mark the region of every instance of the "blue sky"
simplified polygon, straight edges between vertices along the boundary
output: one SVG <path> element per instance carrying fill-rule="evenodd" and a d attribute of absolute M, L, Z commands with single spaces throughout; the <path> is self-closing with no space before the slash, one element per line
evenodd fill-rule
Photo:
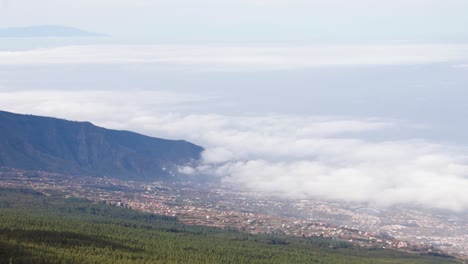
<path fill-rule="evenodd" d="M 87 38 L 0 38 L 0 109 L 16 112 L 60 117 L 75 120 L 86 120 L 111 128 L 131 130 L 158 137 L 185 139 L 206 147 L 202 164 L 195 168 L 180 168 L 190 174 L 204 173 L 216 175 L 225 181 L 254 191 L 280 194 L 297 198 L 341 199 L 384 207 L 405 204 L 463 212 L 468 211 L 468 116 L 468 90 L 468 2 L 460 0 L 398 0 L 392 1 L 348 0 L 309 1 L 301 0 L 174 0 L 170 1 L 146 0 L 41 0 L 2 0 L 0 4 L 0 27 L 63 25 L 106 34 L 111 37 Z"/>

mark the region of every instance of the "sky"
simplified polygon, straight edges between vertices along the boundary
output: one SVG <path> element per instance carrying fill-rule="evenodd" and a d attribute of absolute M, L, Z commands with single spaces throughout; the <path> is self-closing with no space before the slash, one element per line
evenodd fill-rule
<path fill-rule="evenodd" d="M 35 24 L 55 24 L 73 26 L 93 31 L 104 32 L 113 36 L 141 41 L 194 42 L 276 42 L 307 41 L 330 42 L 336 41 L 345 42 L 423 42 L 466 41 L 468 36 L 464 26 L 468 23 L 466 15 L 468 4 L 465 0 L 397 0 L 393 1 L 371 0 L 288 0 L 161 0 L 82 0 L 78 1 L 64 0 L 2 0 L 3 4 L 0 10 L 0 25 L 9 26 L 27 26 Z"/>
<path fill-rule="evenodd" d="M 45 25 L 60 25 L 106 34 L 106 37 L 72 38 L 0 38 L 0 109 L 15 112 L 59 117 L 74 120 L 85 120 L 110 128 L 130 130 L 157 137 L 189 140 L 206 148 L 198 167 L 181 167 L 180 172 L 196 177 L 201 174 L 215 175 L 224 182 L 250 191 L 294 198 L 315 198 L 363 203 L 377 207 L 409 205 L 460 212 L 468 212 L 468 122 L 467 112 L 468 58 L 468 2 L 460 0 L 408 0 L 404 1 L 336 0 L 322 1 L 284 0 L 191 0 L 155 1 L 143 0 L 59 1 L 2 0 L 0 4 L 0 27 L 23 27 Z"/>

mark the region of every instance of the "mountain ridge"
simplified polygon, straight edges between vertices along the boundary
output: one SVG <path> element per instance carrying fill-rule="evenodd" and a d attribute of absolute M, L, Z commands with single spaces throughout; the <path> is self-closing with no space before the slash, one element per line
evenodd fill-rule
<path fill-rule="evenodd" d="M 195 162 L 200 159 L 203 148 L 183 140 L 170 140 L 152 137 L 125 130 L 114 130 L 96 126 L 89 122 L 72 121 L 51 117 L 17 114 L 0 110 L 0 166 L 31 170 L 39 170 L 76 175 L 103 176 L 128 179 L 145 180 L 167 179 L 176 174 L 177 167 Z"/>

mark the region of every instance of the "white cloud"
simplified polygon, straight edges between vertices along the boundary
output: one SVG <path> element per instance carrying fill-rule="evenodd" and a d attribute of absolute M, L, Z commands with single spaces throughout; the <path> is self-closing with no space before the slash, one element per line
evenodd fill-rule
<path fill-rule="evenodd" d="M 106 124 L 113 126 L 118 125 L 121 119 L 125 120 L 150 113 L 161 111 L 178 111 L 185 109 L 185 105 L 195 102 L 199 102 L 210 100 L 210 98 L 202 98 L 196 95 L 180 93 L 174 93 L 159 91 L 135 91 L 123 92 L 83 90 L 85 91 L 49 91 L 45 90 L 31 91 L 10 91 L 0 91 L 0 105 L 3 110 L 10 110 L 22 113 L 40 114 L 48 116 L 59 117 L 63 115 L 76 120 L 93 120 L 96 122 L 107 122 Z"/>
<path fill-rule="evenodd" d="M 110 8 L 124 6 L 124 7 L 139 6 L 184 5 L 204 5 L 227 6 L 236 5 L 261 5 L 265 6 L 274 5 L 286 5 L 319 6 L 345 6 L 349 7 L 362 6 L 381 6 L 382 8 L 395 7 L 418 7 L 437 6 L 462 6 L 467 3 L 462 0 L 404 0 L 386 1 L 364 0 L 354 0 L 350 1 L 342 0 L 196 0 L 174 0 L 170 1 L 164 0 L 85 0 L 78 1 L 64 0 L 47 0 L 39 1 L 23 0 L 11 3 L 12 6 L 25 7 L 67 6 L 100 7 L 105 7 Z"/>
<path fill-rule="evenodd" d="M 186 139 L 206 147 L 203 164 L 197 168 L 180 168 L 181 172 L 194 175 L 198 173 L 210 173 L 222 178 L 226 182 L 251 190 L 290 197 L 332 199 L 369 203 L 378 206 L 390 206 L 400 204 L 417 205 L 428 208 L 438 208 L 459 211 L 468 210 L 468 159 L 466 151 L 456 147 L 419 140 L 368 140 L 365 135 L 404 129 L 403 124 L 399 122 L 373 119 L 354 119 L 339 117 L 316 117 L 281 115 L 248 115 L 230 116 L 215 114 L 188 114 L 176 113 L 181 104 L 188 102 L 202 102 L 195 96 L 153 92 L 114 92 L 91 91 L 77 92 L 27 91 L 19 92 L 0 92 L 0 105 L 6 110 L 63 117 L 76 120 L 89 120 L 103 126 L 120 129 L 128 129 L 155 136 Z"/>
<path fill-rule="evenodd" d="M 318 67 L 365 65 L 384 65 L 419 64 L 445 62 L 458 62 L 468 60 L 468 45 L 399 45 L 387 46 L 383 45 L 325 46 L 285 46 L 281 45 L 267 46 L 254 45 L 246 46 L 207 45 L 201 46 L 169 45 L 142 45 L 136 46 L 114 45 L 102 45 L 100 46 L 73 46 L 23 51 L 0 51 L 0 65 L 33 65 L 56 64 L 84 64 L 143 63 L 150 63 L 192 70 L 234 70 L 239 71 L 262 70 L 277 70 Z"/>

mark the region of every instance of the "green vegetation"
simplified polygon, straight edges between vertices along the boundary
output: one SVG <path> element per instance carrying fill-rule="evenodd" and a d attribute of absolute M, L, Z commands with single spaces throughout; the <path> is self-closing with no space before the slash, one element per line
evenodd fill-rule
<path fill-rule="evenodd" d="M 47 196 L 28 190 L 14 190 L 0 189 L 0 263 L 194 263 L 313 263 L 456 263 L 453 259 L 409 254 L 388 250 L 375 250 L 361 249 L 347 243 L 323 239 L 297 238 L 273 235 L 250 235 L 231 230 L 224 230 L 206 227 L 183 225 L 174 218 L 136 212 L 128 209 L 101 204 L 94 204 L 88 201 L 74 198 L 66 199 L 58 194 Z"/>
<path fill-rule="evenodd" d="M 88 122 L 74 122 L 55 118 L 16 114 L 0 111 L 0 166 L 35 171 L 44 171 L 54 173 L 62 173 L 67 175 L 88 176 L 97 176 L 101 177 L 111 175 L 115 178 L 140 181 L 169 180 L 175 180 L 169 173 L 174 167 L 199 159 L 203 148 L 184 141 L 168 140 L 141 135 L 133 132 L 112 130 L 95 126 Z"/>

